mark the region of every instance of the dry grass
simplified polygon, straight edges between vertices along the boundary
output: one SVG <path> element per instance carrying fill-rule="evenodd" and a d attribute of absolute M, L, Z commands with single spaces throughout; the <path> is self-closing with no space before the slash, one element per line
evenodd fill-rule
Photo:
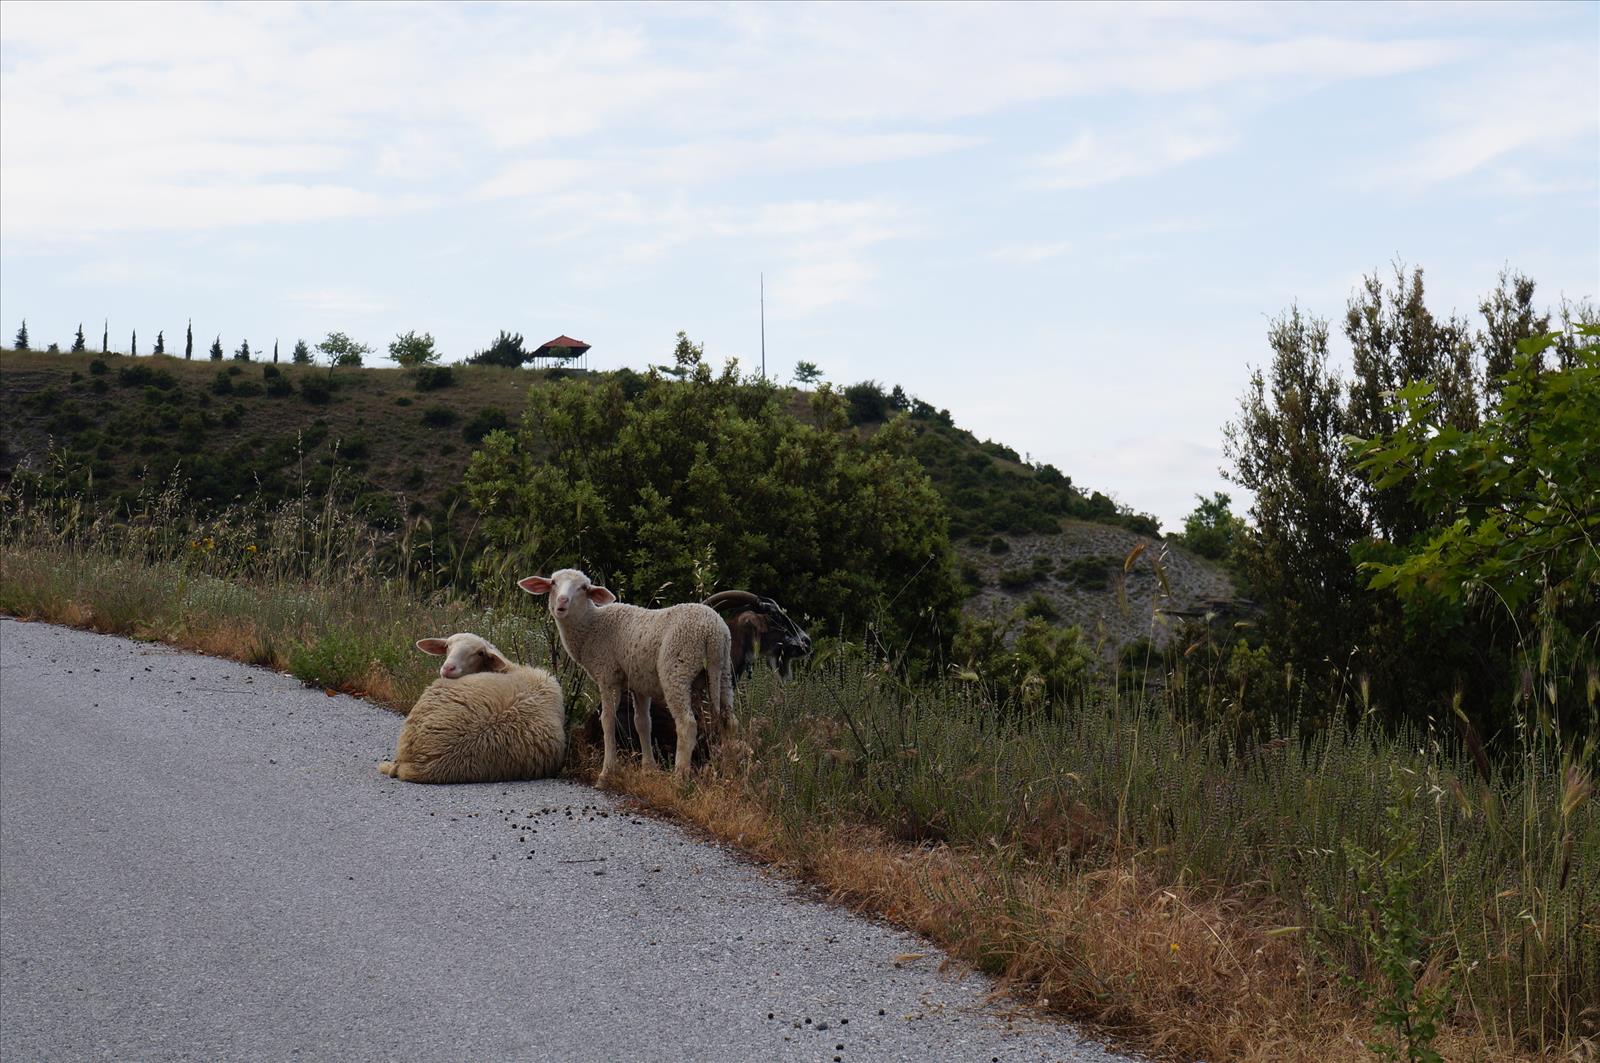
<path fill-rule="evenodd" d="M 614 787 L 648 810 L 668 815 L 737 850 L 819 887 L 831 900 L 882 918 L 933 940 L 958 959 L 1000 978 L 1018 1002 L 1083 1022 L 1111 1039 L 1165 1059 L 1369 1061 L 1369 1023 L 1358 1003 L 1325 975 L 1309 969 L 1299 942 L 1269 905 L 1162 881 L 1133 862 L 1065 877 L 997 854 L 949 846 L 911 847 L 868 827 L 831 825 L 794 832 L 763 808 L 725 761 L 681 788 L 666 774 L 625 765 Z M 1449 1030 L 1436 1044 L 1446 1059 L 1491 1061 L 1531 1058 L 1498 1049 L 1475 1030 Z M 592 756 L 574 768 L 580 777 L 593 777 Z"/>

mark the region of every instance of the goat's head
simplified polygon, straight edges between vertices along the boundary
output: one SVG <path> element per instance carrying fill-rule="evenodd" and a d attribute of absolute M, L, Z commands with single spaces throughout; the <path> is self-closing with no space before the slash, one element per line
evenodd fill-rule
<path fill-rule="evenodd" d="M 808 634 L 771 598 L 759 598 L 758 609 L 767 622 L 768 630 L 762 641 L 764 654 L 777 672 L 785 679 L 791 678 L 794 661 L 810 653 L 812 644 Z"/>

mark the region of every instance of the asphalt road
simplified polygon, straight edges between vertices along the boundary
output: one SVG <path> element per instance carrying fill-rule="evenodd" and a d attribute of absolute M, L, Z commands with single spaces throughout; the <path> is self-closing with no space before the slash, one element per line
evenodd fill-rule
<path fill-rule="evenodd" d="M 440 788 L 382 778 L 374 765 L 392 750 L 400 718 L 354 699 L 329 697 L 273 672 L 120 639 L 0 618 L 0 1056 L 9 1062 L 82 1059 L 207 1060 L 1068 1060 L 1098 1063 L 1115 1058 L 1063 1025 L 1004 1015 L 982 1003 L 989 981 L 938 973 L 939 953 L 913 937 L 805 897 L 778 879 L 670 825 L 628 814 L 612 798 L 561 780 Z M 928 953 L 896 968 L 895 956 Z"/>

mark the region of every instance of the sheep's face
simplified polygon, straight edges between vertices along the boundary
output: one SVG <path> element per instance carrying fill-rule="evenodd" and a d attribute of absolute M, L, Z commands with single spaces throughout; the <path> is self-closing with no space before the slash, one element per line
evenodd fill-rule
<path fill-rule="evenodd" d="M 438 672 L 442 678 L 452 679 L 481 672 L 504 672 L 511 668 L 510 662 L 499 650 L 486 640 L 472 633 L 456 633 L 446 639 L 432 638 L 419 640 L 416 644 L 417 648 L 427 654 L 446 657 Z"/>
<path fill-rule="evenodd" d="M 535 576 L 519 580 L 519 587 L 531 594 L 549 594 L 549 610 L 558 621 L 583 615 L 593 606 L 602 606 L 615 601 L 617 597 L 605 587 L 594 585 L 587 575 L 575 568 L 556 571 L 550 578 Z"/>

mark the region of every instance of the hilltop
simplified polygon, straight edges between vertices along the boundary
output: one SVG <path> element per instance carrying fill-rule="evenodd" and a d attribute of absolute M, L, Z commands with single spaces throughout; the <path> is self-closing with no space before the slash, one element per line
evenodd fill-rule
<path fill-rule="evenodd" d="M 424 368 L 356 368 L 93 354 L 0 351 L 0 415 L 8 426 L 0 445 L 0 479 L 27 472 L 100 498 L 118 501 L 179 474 L 202 507 L 260 494 L 272 501 L 305 490 L 320 495 L 331 486 L 367 520 L 388 527 L 417 516 L 459 530 L 471 522 L 460 485 L 470 454 L 487 433 L 518 421 L 530 389 L 569 372 L 471 365 Z M 870 433 L 890 417 L 906 411 L 916 432 L 914 453 L 944 500 L 969 597 L 966 610 L 981 615 L 1003 613 L 1041 595 L 1061 623 L 1078 623 L 1118 645 L 1148 632 L 1157 583 L 1145 565 L 1123 576 L 1121 560 L 1140 543 L 1159 546 L 1155 520 L 1120 507 L 1103 492 L 1082 490 L 1057 468 L 1025 464 L 1013 449 L 962 430 L 949 413 L 870 382 L 842 388 L 856 430 Z M 1165 573 L 1178 609 L 1231 593 L 1227 578 L 1215 566 L 1176 547 L 1167 547 Z M 805 392 L 794 392 L 790 406 L 796 418 L 806 416 Z"/>

